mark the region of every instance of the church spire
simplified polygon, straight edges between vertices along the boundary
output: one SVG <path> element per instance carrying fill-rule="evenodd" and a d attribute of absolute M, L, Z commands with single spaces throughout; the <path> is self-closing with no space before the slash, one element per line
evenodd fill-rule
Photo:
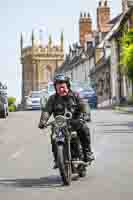
<path fill-rule="evenodd" d="M 20 43 L 20 47 L 22 53 L 23 47 L 23 36 L 21 32 Z"/>
<path fill-rule="evenodd" d="M 64 35 L 62 30 L 61 35 L 60 41 L 61 43 L 61 48 L 63 51 L 64 45 Z"/>
<path fill-rule="evenodd" d="M 39 37 L 40 41 L 40 46 L 43 46 L 43 30 L 41 28 L 39 31 L 39 35 L 40 39 Z"/>
<path fill-rule="evenodd" d="M 33 46 L 34 48 L 35 42 L 34 30 L 32 30 L 31 40 L 32 44 L 32 48 Z"/>
<path fill-rule="evenodd" d="M 49 37 L 48 46 L 51 47 L 52 45 L 52 36 L 50 34 Z"/>

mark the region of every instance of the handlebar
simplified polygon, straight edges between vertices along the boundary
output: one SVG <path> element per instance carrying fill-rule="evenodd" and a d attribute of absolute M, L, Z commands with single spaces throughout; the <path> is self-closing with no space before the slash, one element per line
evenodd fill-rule
<path fill-rule="evenodd" d="M 55 121 L 54 121 L 47 123 L 45 126 L 46 128 L 54 124 Z"/>
<path fill-rule="evenodd" d="M 48 127 L 53 125 L 54 123 L 55 125 L 55 120 L 54 120 L 50 122 L 45 125 L 45 128 L 49 128 Z M 82 119 L 77 119 L 81 122 L 84 122 L 84 120 Z M 69 120 L 75 121 L 75 119 L 71 119 Z M 67 119 L 67 118 L 66 117 L 66 119 Z M 77 120 L 76 119 L 76 121 L 77 121 Z"/>

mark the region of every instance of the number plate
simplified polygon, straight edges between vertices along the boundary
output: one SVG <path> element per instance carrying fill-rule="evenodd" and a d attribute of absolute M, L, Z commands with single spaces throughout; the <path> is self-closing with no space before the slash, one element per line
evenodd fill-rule
<path fill-rule="evenodd" d="M 56 142 L 64 142 L 65 138 L 63 133 L 60 131 L 56 137 Z"/>

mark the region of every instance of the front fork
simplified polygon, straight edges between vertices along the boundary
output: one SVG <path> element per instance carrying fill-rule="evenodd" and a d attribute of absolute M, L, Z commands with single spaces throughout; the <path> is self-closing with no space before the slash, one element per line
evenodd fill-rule
<path fill-rule="evenodd" d="M 67 157 L 67 161 L 70 165 L 72 159 L 71 152 L 71 146 L 70 137 L 68 137 L 66 141 L 66 153 Z"/>
<path fill-rule="evenodd" d="M 70 163 L 72 158 L 71 153 L 71 140 L 70 133 L 68 132 L 66 132 L 65 138 L 64 142 L 56 142 L 56 137 L 54 131 L 54 129 L 52 129 L 51 139 L 52 149 L 53 154 L 55 162 L 56 160 L 57 162 L 57 147 L 58 145 L 62 145 L 64 146 L 65 162 Z"/>

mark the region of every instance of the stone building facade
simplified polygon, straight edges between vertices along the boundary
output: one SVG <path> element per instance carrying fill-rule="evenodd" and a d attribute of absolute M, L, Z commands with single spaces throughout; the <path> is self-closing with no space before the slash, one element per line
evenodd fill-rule
<path fill-rule="evenodd" d="M 94 85 L 96 82 L 96 76 L 91 76 L 91 71 L 103 56 L 104 55 L 103 50 L 103 46 L 98 48 L 98 44 L 101 43 L 106 34 L 108 33 L 111 28 L 112 24 L 109 24 L 110 18 L 110 8 L 108 4 L 107 0 L 100 0 L 97 9 L 97 30 L 94 31 L 92 24 L 92 20 L 90 14 L 82 13 L 80 14 L 79 25 L 79 45 L 77 45 L 77 48 L 71 48 L 71 52 L 70 50 L 67 58 L 68 58 L 65 63 L 64 63 L 60 69 L 61 72 L 61 70 L 74 80 L 87 81 L 91 82 Z M 99 68 L 98 71 L 99 73 Z"/>
<path fill-rule="evenodd" d="M 111 19 L 110 24 L 114 24 L 113 25 L 111 29 L 106 35 L 102 41 L 96 46 L 95 53 L 95 64 L 92 70 L 91 71 L 91 76 L 94 80 L 95 78 L 96 86 L 96 90 L 98 98 L 98 106 L 101 107 L 109 106 L 113 104 L 119 104 L 125 102 L 132 93 L 132 87 L 131 83 L 126 76 L 122 73 L 120 61 L 121 51 L 121 44 L 120 42 L 123 35 L 123 33 L 127 32 L 129 29 L 133 27 L 133 7 L 128 7 L 128 5 L 126 11 L 124 6 L 123 11 L 123 12 L 112 20 Z"/>
<path fill-rule="evenodd" d="M 129 96 L 133 90 L 133 87 L 127 77 L 122 74 L 120 68 L 120 56 L 121 54 L 120 41 L 123 31 L 128 31 L 129 28 L 133 27 L 133 0 L 122 0 L 123 9 L 121 13 L 111 20 L 110 16 L 111 14 L 109 5 L 107 0 L 100 0 L 98 5 L 97 12 L 97 30 L 95 31 L 93 30 L 91 18 L 89 14 L 80 15 L 79 26 L 79 44 L 76 48 L 72 48 L 67 57 L 67 58 L 61 67 L 60 70 L 74 80 L 78 80 L 83 81 L 88 80 L 96 89 L 98 100 L 98 107 L 110 106 L 115 103 L 115 104 L 119 104 Z M 87 23 L 83 25 L 83 21 Z"/>
<path fill-rule="evenodd" d="M 111 45 L 111 58 L 110 56 L 111 62 L 111 74 L 112 92 L 112 99 L 115 99 L 117 103 L 121 103 L 121 102 L 123 99 L 128 100 L 129 96 L 132 96 L 133 86 L 130 80 L 122 73 L 120 62 L 121 50 L 121 46 L 120 41 L 123 35 L 124 34 L 131 28 L 133 28 L 133 7 L 128 7 L 128 5 L 127 4 L 127 8 L 125 11 L 125 7 L 123 13 L 120 18 L 116 24 L 116 28 L 115 29 L 110 36 L 109 40 Z"/>
<path fill-rule="evenodd" d="M 63 73 L 67 76 L 71 78 L 71 80 L 77 81 L 81 81 L 81 82 L 85 81 L 89 82 L 90 81 L 89 72 L 90 68 L 88 67 L 94 64 L 93 59 L 90 58 L 94 58 L 94 50 L 92 46 L 90 47 L 88 43 L 88 46 L 85 48 L 81 48 L 83 47 L 76 45 L 78 46 L 73 47 L 69 53 L 65 61 L 59 69 L 58 71 L 57 69 L 57 73 Z"/>
<path fill-rule="evenodd" d="M 48 81 L 52 80 L 54 75 L 55 70 L 63 63 L 64 59 L 64 48 L 63 33 L 61 33 L 60 44 L 61 45 L 55 46 L 53 45 L 51 36 L 50 35 L 48 45 L 45 46 L 41 45 L 37 45 L 35 40 L 34 33 L 33 31 L 32 33 L 31 42 L 31 46 L 24 48 L 23 40 L 23 36 L 21 34 L 21 53 L 22 73 L 22 103 L 24 99 L 24 97 L 28 95 L 30 91 L 33 91 L 40 90 L 46 87 Z"/>

